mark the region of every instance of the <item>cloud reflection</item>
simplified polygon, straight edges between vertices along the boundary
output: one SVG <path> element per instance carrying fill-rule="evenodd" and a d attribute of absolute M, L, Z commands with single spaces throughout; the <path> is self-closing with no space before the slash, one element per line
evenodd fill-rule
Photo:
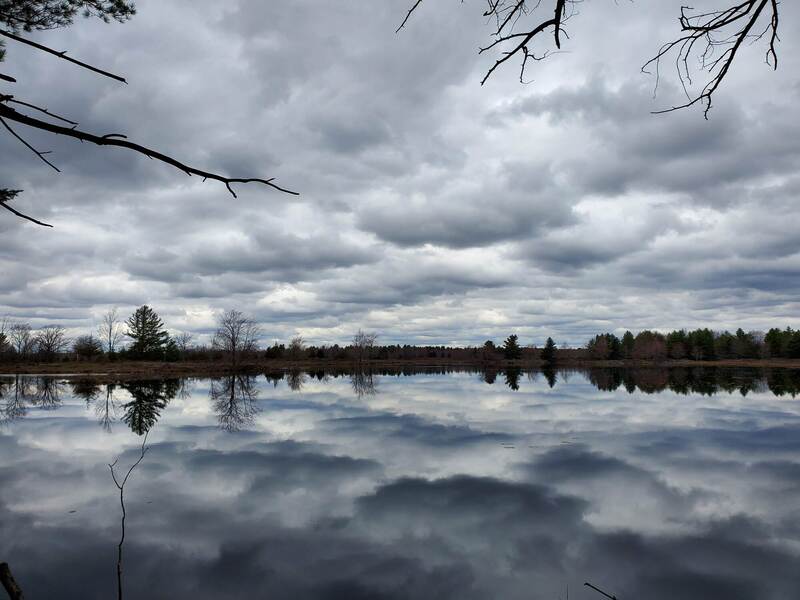
<path fill-rule="evenodd" d="M 799 588 L 797 506 L 800 499 L 800 406 L 789 397 L 773 395 L 758 386 L 744 398 L 734 386 L 731 393 L 678 395 L 596 389 L 597 376 L 573 374 L 550 388 L 545 378 L 518 381 L 518 390 L 488 385 L 469 373 L 381 378 L 378 395 L 359 398 L 349 378 L 307 378 L 299 393 L 287 381 L 246 377 L 197 382 L 182 399 L 175 383 L 124 388 L 132 400 L 148 405 L 132 423 L 150 424 L 148 415 L 157 413 L 158 425 L 149 427 L 151 448 L 125 498 L 129 513 L 125 552 L 126 598 L 240 597 L 307 598 L 559 598 L 568 585 L 573 596 L 586 579 L 624 599 L 792 598 Z M 38 410 L 0 431 L 0 550 L 30 598 L 106 598 L 114 594 L 117 503 L 105 464 L 118 453 L 126 465 L 136 457 L 141 440 L 136 429 L 116 428 L 109 435 L 96 426 L 91 408 L 105 401 L 107 390 L 83 383 L 60 387 L 61 405 L 55 410 Z M 18 394 L 5 382 L 0 402 L 7 403 Z"/>

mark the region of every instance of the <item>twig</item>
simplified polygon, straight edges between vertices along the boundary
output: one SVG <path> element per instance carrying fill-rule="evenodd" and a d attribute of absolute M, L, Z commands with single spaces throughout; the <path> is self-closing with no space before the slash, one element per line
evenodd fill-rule
<path fill-rule="evenodd" d="M 122 512 L 121 523 L 121 536 L 118 545 L 117 580 L 118 586 L 118 600 L 122 600 L 123 596 L 122 579 L 123 546 L 125 537 L 125 529 L 126 511 L 124 501 L 124 487 L 133 470 L 142 462 L 148 449 L 146 446 L 147 439 L 149 432 L 146 432 L 142 442 L 141 453 L 138 459 L 128 470 L 125 476 L 120 483 L 116 475 L 114 468 L 119 460 L 118 458 L 112 463 L 108 464 L 114 482 L 119 491 L 120 503 Z"/>
<path fill-rule="evenodd" d="M 395 33 L 398 33 L 406 24 L 410 18 L 412 14 L 417 8 L 421 4 L 422 0 L 416 0 L 415 4 L 409 9 L 405 17 L 400 25 L 396 30 Z"/>
<path fill-rule="evenodd" d="M 696 104 L 705 104 L 704 115 L 706 119 L 712 107 L 712 98 L 731 68 L 745 40 L 758 41 L 771 30 L 766 59 L 773 69 L 777 69 L 777 54 L 775 45 L 778 40 L 779 17 L 778 12 L 778 0 L 747 0 L 724 9 L 694 14 L 688 13 L 693 9 L 683 6 L 679 20 L 684 35 L 663 45 L 655 56 L 643 64 L 642 71 L 646 73 L 651 65 L 655 68 L 656 90 L 659 82 L 660 61 L 675 49 L 675 67 L 687 101 L 681 104 L 653 112 L 657 114 L 670 112 L 690 107 Z M 712 76 L 696 96 L 692 97 L 687 86 L 692 84 L 691 69 L 689 65 L 690 57 L 698 56 L 700 69 L 706 71 Z M 759 33 L 755 28 L 768 4 L 772 14 L 767 27 Z M 698 43 L 704 43 L 705 47 L 702 51 L 695 50 Z M 731 32 L 731 25 L 739 28 Z"/>
<path fill-rule="evenodd" d="M 0 206 L 1 206 L 12 213 L 18 217 L 22 218 L 29 221 L 41 226 L 52 228 L 53 225 L 40 221 L 13 208 L 6 203 L 6 201 L 0 201 Z"/>
<path fill-rule="evenodd" d="M 6 30 L 0 30 L 0 34 L 13 40 L 33 47 L 94 72 L 121 82 L 127 84 L 127 81 L 122 77 L 95 67 L 91 65 L 67 56 L 65 51 L 60 52 L 38 43 L 18 36 Z"/>
<path fill-rule="evenodd" d="M 61 171 L 43 155 L 50 153 L 40 151 L 35 148 L 18 134 L 10 126 L 1 116 L 0 118 L 0 123 L 18 140 L 35 154 L 39 158 L 45 163 L 57 172 Z"/>
<path fill-rule="evenodd" d="M 611 595 L 600 589 L 588 582 L 585 582 L 584 585 L 594 590 L 611 600 L 618 600 L 616 596 L 612 595 Z"/>
<path fill-rule="evenodd" d="M 51 112 L 46 108 L 38 106 L 34 104 L 15 99 L 13 95 L 0 95 L 0 102 L 10 102 L 31 108 L 58 120 L 62 121 L 71 125 L 77 126 L 79 123 L 66 118 Z"/>

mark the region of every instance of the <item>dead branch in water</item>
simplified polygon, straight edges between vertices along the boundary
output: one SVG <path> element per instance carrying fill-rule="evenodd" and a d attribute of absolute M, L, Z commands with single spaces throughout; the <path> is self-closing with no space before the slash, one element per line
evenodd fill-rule
<path fill-rule="evenodd" d="M 143 460 L 148 449 L 146 445 L 148 433 L 145 434 L 142 444 L 140 456 L 136 461 L 128 470 L 121 482 L 118 480 L 114 469 L 119 459 L 118 458 L 112 463 L 108 464 L 114 482 L 119 491 L 120 504 L 122 512 L 121 523 L 121 536 L 118 545 L 117 577 L 118 589 L 118 600 L 122 600 L 123 596 L 122 581 L 122 570 L 123 548 L 125 537 L 125 527 L 126 511 L 124 501 L 124 487 L 133 471 Z"/>

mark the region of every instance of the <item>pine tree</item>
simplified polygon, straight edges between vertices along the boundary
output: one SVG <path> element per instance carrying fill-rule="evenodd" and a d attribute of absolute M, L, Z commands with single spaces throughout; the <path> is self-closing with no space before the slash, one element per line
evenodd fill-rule
<path fill-rule="evenodd" d="M 632 333 L 628 329 L 625 333 L 622 338 L 621 345 L 623 358 L 628 359 L 632 358 L 634 349 L 635 339 Z"/>
<path fill-rule="evenodd" d="M 518 336 L 512 333 L 505 341 L 503 347 L 503 351 L 506 359 L 511 360 L 515 360 L 521 358 L 522 353 L 521 349 L 518 344 Z"/>
<path fill-rule="evenodd" d="M 556 351 L 557 349 L 555 344 L 551 337 L 548 337 L 545 346 L 541 352 L 541 359 L 548 363 L 554 363 L 556 359 Z"/>
<path fill-rule="evenodd" d="M 165 347 L 169 340 L 169 336 L 165 330 L 161 319 L 154 310 L 144 305 L 135 311 L 127 321 L 128 329 L 126 335 L 134 340 L 129 350 L 133 356 L 140 358 L 162 358 Z"/>

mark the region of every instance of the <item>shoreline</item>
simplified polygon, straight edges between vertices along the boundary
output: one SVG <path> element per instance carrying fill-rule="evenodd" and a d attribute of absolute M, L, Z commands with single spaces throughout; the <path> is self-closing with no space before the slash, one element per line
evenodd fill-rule
<path fill-rule="evenodd" d="M 350 372 L 355 370 L 458 369 L 481 371 L 502 370 L 516 368 L 529 370 L 547 368 L 547 363 L 537 360 L 464 361 L 434 358 L 429 359 L 389 360 L 372 360 L 356 363 L 351 360 L 306 359 L 302 360 L 262 360 L 243 361 L 235 370 L 223 361 L 152 362 L 148 361 L 113 361 L 0 364 L 0 376 L 27 375 L 43 375 L 73 378 L 106 378 L 110 377 L 143 379 L 148 378 L 155 379 L 177 377 L 220 377 L 238 373 L 261 373 L 297 370 Z M 549 367 L 558 370 L 602 368 L 655 369 L 710 367 L 741 368 L 771 368 L 800 369 L 800 359 L 733 359 L 710 361 L 672 360 L 665 361 L 609 360 L 599 361 L 574 359 L 559 361 Z"/>

